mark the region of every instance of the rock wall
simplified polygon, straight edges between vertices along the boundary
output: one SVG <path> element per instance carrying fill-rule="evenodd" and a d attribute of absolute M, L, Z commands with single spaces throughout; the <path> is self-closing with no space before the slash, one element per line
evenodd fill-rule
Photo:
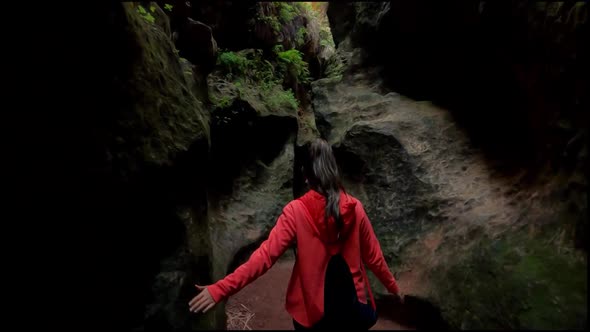
<path fill-rule="evenodd" d="M 224 305 L 217 305 L 216 311 L 199 320 L 188 315 L 180 306 L 191 292 L 190 287 L 183 287 L 183 281 L 191 278 L 185 272 L 195 267 L 205 276 L 199 280 L 217 280 L 229 273 L 248 257 L 258 244 L 264 240 L 283 208 L 293 197 L 293 174 L 296 144 L 314 133 L 313 117 L 306 85 L 299 74 L 281 60 L 273 49 L 278 43 L 286 50 L 298 46 L 303 61 L 315 58 L 314 35 L 297 35 L 297 31 L 313 23 L 297 6 L 288 4 L 237 3 L 208 1 L 200 2 L 174 3 L 170 15 L 175 43 L 184 66 L 186 75 L 194 77 L 193 93 L 203 101 L 209 117 L 210 143 L 208 152 L 188 155 L 182 171 L 172 170 L 177 176 L 200 179 L 200 184 L 192 183 L 196 188 L 204 186 L 207 204 L 196 211 L 189 206 L 179 206 L 176 213 L 185 225 L 189 251 L 180 249 L 174 255 L 162 261 L 162 269 L 156 279 L 154 294 L 157 298 L 148 310 L 146 328 L 182 328 L 225 327 Z M 281 18 L 277 8 L 293 10 L 292 19 Z M 181 258 L 192 257 L 198 256 L 193 266 L 185 264 Z M 202 226 L 198 218 L 204 214 L 207 226 Z M 279 32 L 271 25 L 279 22 Z M 240 19 L 231 16 L 237 13 L 241 15 Z M 187 193 L 193 192 L 186 186 Z"/>
<path fill-rule="evenodd" d="M 168 18 L 156 4 L 105 1 L 97 4 L 88 2 L 75 7 L 81 11 L 73 14 L 61 9 L 42 11 L 53 20 L 38 32 L 43 36 L 51 35 L 52 47 L 40 68 L 44 69 L 40 91 L 52 91 L 43 100 L 45 112 L 38 119 L 40 129 L 30 132 L 36 141 L 37 179 L 44 195 L 39 196 L 39 210 L 47 220 L 53 219 L 57 236 L 45 235 L 60 251 L 47 259 L 54 267 L 45 271 L 47 281 L 66 305 L 50 305 L 61 310 L 52 317 L 66 320 L 60 326 L 78 329 L 123 329 L 187 330 L 199 327 L 220 328 L 226 326 L 221 307 L 221 319 L 216 321 L 216 313 L 206 316 L 188 315 L 187 302 L 196 293 L 193 284 L 211 282 L 206 179 L 208 152 L 210 148 L 210 114 L 196 90 L 199 73 L 190 70 L 191 66 L 181 59 L 171 37 Z M 65 296 L 67 288 L 76 293 L 72 299 Z"/>
<path fill-rule="evenodd" d="M 585 126 L 570 126 L 561 133 L 571 139 L 570 144 L 550 134 L 562 123 L 572 123 L 587 116 L 580 107 L 587 97 L 579 91 L 588 81 L 575 73 L 586 65 L 578 56 L 587 51 L 581 44 L 587 13 L 586 4 L 553 4 L 537 3 L 524 6 L 484 2 L 433 2 L 394 1 L 386 3 L 331 3 L 328 11 L 344 74 L 313 82 L 313 100 L 318 130 L 333 144 L 344 173 L 349 191 L 363 200 L 387 256 L 406 292 L 436 304 L 452 328 L 584 328 L 587 323 L 585 294 L 587 290 L 585 240 L 587 209 L 587 146 L 579 140 L 587 136 Z M 566 95 L 561 88 L 549 89 L 555 78 L 571 88 Z M 557 62 L 547 66 L 527 67 L 550 56 Z M 548 50 L 536 54 L 531 46 L 546 45 Z M 563 71 L 559 75 L 547 68 L 559 63 Z M 539 98 L 555 101 L 546 107 L 538 103 Z M 500 17 L 513 14 L 508 25 Z M 550 274 L 552 270 L 568 271 L 560 275 Z M 534 77 L 539 80 L 533 87 L 528 82 Z M 502 32 L 494 35 L 494 27 Z"/>
<path fill-rule="evenodd" d="M 556 2 L 430 1 L 411 1 L 400 0 L 384 3 L 342 3 L 330 5 L 328 12 L 337 42 L 365 49 L 365 63 L 382 66 L 383 77 L 390 89 L 419 100 L 430 100 L 451 110 L 457 122 L 469 132 L 471 139 L 493 157 L 530 165 L 550 159 L 556 165 L 561 163 L 562 155 L 575 156 L 583 150 L 580 143 L 587 134 L 582 124 L 588 121 L 587 77 L 581 73 L 588 67 L 588 46 L 583 41 L 588 39 L 588 8 L 585 2 Z"/>

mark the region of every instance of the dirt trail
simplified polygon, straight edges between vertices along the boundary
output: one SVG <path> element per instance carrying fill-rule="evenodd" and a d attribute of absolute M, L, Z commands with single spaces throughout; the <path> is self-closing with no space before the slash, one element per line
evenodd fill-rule
<path fill-rule="evenodd" d="M 256 330 L 293 330 L 293 324 L 291 318 L 285 309 L 285 301 L 286 291 L 293 265 L 293 260 L 286 260 L 278 262 L 264 275 L 240 291 L 229 299 L 226 308 L 228 316 L 228 329 L 233 330 L 249 329 Z M 372 330 L 404 330 L 411 329 L 396 322 L 384 318 L 380 316 L 379 320 Z"/>

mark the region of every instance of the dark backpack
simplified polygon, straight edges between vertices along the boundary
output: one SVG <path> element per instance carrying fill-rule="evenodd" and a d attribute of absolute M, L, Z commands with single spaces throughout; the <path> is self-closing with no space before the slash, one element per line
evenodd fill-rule
<path fill-rule="evenodd" d="M 337 254 L 331 257 L 326 269 L 324 292 L 324 311 L 326 317 L 336 317 L 344 315 L 351 318 L 356 308 L 356 304 L 358 300 L 351 272 L 347 263 L 341 254 Z"/>
<path fill-rule="evenodd" d="M 376 323 L 377 317 L 375 310 L 370 305 L 359 302 L 350 268 L 341 254 L 336 254 L 331 257 L 326 269 L 324 292 L 324 317 L 321 324 L 327 327 L 351 327 L 354 329 L 368 329 Z"/>

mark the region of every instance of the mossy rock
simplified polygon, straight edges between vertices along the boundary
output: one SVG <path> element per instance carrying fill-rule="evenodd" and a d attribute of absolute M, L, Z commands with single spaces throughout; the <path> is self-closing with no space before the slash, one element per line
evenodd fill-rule
<path fill-rule="evenodd" d="M 117 81 L 124 102 L 120 103 L 118 130 L 121 134 L 115 141 L 118 146 L 114 149 L 121 152 L 116 155 L 131 169 L 144 162 L 160 165 L 169 163 L 178 152 L 187 150 L 194 141 L 209 140 L 208 116 L 201 102 L 192 94 L 190 77 L 184 73 L 182 64 L 168 35 L 158 24 L 149 22 L 140 15 L 132 3 L 123 3 L 127 22 L 122 33 L 129 46 L 133 59 L 130 63 L 128 76 Z"/>
<path fill-rule="evenodd" d="M 297 49 L 303 52 L 308 60 L 317 56 L 320 50 L 320 28 L 318 20 L 310 6 L 304 3 L 290 2 L 262 2 L 257 4 L 256 10 L 257 14 L 253 22 L 254 39 L 266 49 L 270 49 L 278 44 L 282 45 L 285 49 Z"/>
<path fill-rule="evenodd" d="M 498 239 L 484 239 L 472 249 L 468 257 L 454 265 L 434 271 L 431 277 L 435 282 L 435 292 L 446 319 L 456 328 L 469 329 L 585 329 L 587 322 L 587 267 L 585 259 L 580 253 L 555 246 L 548 237 L 534 238 L 521 231 L 516 233 L 509 233 Z"/>
<path fill-rule="evenodd" d="M 113 157 L 111 161 L 126 178 L 138 174 L 136 182 L 143 181 L 146 188 L 154 185 L 155 173 L 170 181 L 164 174 L 179 172 L 178 166 L 187 160 L 187 155 L 193 154 L 205 161 L 210 145 L 209 115 L 196 95 L 197 87 L 191 64 L 180 59 L 167 30 L 167 22 L 162 22 L 161 11 L 147 9 L 156 16 L 153 21 L 140 12 L 135 3 L 124 3 L 116 5 L 111 29 L 117 38 L 113 41 L 118 61 L 112 83 L 114 104 L 104 113 L 111 116 L 108 131 L 110 153 Z M 194 282 L 211 282 L 211 277 L 208 262 L 210 251 L 207 223 L 205 189 L 197 183 L 191 190 L 191 208 L 182 208 L 177 219 L 186 222 L 178 238 L 173 241 L 163 232 L 159 233 L 158 241 L 172 241 L 171 247 L 178 248 L 175 254 L 163 250 L 153 257 L 147 254 L 145 259 L 154 261 L 154 277 L 146 280 L 151 288 L 153 298 L 137 299 L 136 305 L 145 308 L 142 328 L 160 330 L 186 330 L 198 328 L 223 328 L 225 323 L 218 313 L 219 309 L 204 316 L 191 315 L 186 308 L 186 304 L 195 293 Z M 172 214 L 171 210 L 179 208 L 181 198 L 177 197 L 170 200 L 165 199 L 152 201 L 158 208 L 142 206 L 129 214 L 134 216 L 142 210 L 153 208 L 157 211 L 164 209 Z M 137 222 L 137 232 L 143 233 L 150 229 L 149 221 L 144 224 Z M 167 191 L 163 196 L 170 197 Z M 141 179 L 147 173 L 152 174 Z"/>
<path fill-rule="evenodd" d="M 242 100 L 248 102 L 256 111 L 261 116 L 271 115 L 296 117 L 299 103 L 292 91 L 282 86 L 277 66 L 264 58 L 261 50 L 248 49 L 235 52 L 226 52 L 221 54 L 217 70 L 209 76 L 208 81 L 210 98 L 216 108 L 227 108 L 236 100 Z"/>

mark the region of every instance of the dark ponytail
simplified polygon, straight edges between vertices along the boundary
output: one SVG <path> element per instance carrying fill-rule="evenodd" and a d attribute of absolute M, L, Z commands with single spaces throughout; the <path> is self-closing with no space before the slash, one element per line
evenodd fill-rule
<path fill-rule="evenodd" d="M 340 192 L 343 188 L 341 182 L 338 167 L 331 147 L 324 139 L 317 139 L 308 145 L 308 152 L 303 164 L 303 171 L 310 187 L 326 197 L 325 218 L 326 223 L 330 217 L 334 217 L 338 230 L 342 228 L 343 223 L 339 208 Z"/>

